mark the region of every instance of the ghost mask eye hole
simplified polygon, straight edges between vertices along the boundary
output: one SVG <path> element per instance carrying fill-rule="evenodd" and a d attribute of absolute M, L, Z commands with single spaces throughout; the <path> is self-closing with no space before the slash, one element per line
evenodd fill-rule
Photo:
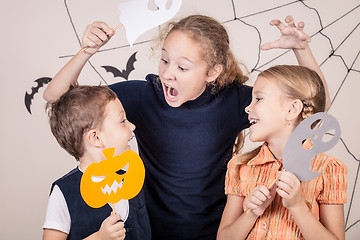
<path fill-rule="evenodd" d="M 119 175 L 123 175 L 124 174 L 128 171 L 129 163 L 128 164 L 123 167 L 123 168 L 118 171 L 115 172 Z"/>
<path fill-rule="evenodd" d="M 106 176 L 107 175 L 103 176 L 91 176 L 91 180 L 94 182 L 100 182 L 104 180 Z"/>

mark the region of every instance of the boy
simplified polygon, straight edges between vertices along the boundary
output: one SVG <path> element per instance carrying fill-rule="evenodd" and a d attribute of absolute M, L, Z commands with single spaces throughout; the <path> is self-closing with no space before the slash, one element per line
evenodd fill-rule
<path fill-rule="evenodd" d="M 121 103 L 114 92 L 105 86 L 71 86 L 57 101 L 47 103 L 47 107 L 51 130 L 59 144 L 79 162 L 79 166 L 52 184 L 44 227 L 43 239 L 125 239 L 151 239 L 151 234 L 149 221 L 142 192 L 131 200 L 122 200 L 114 205 L 116 214 L 112 212 L 111 207 L 107 204 L 100 208 L 92 208 L 85 203 L 80 194 L 80 183 L 82 175 L 89 165 L 105 159 L 102 150 L 111 147 L 115 147 L 115 155 L 119 155 L 123 152 L 130 149 L 128 142 L 132 139 L 135 126 L 126 119 L 126 115 Z"/>

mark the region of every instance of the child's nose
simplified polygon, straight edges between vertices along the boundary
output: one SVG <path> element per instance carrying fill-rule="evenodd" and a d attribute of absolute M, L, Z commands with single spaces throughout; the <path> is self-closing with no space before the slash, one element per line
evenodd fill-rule
<path fill-rule="evenodd" d="M 246 113 L 250 113 L 250 106 L 249 104 L 246 108 L 245 106 L 245 111 Z"/>
<path fill-rule="evenodd" d="M 172 68 L 169 66 L 164 70 L 164 77 L 168 80 L 174 80 L 175 78 L 174 72 Z"/>
<path fill-rule="evenodd" d="M 128 122 L 130 126 L 129 127 L 132 132 L 136 129 L 136 126 L 132 123 L 130 121 Z"/>

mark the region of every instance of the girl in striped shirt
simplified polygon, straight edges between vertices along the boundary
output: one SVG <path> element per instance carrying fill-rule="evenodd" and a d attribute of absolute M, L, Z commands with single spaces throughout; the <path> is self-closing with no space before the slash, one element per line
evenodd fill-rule
<path fill-rule="evenodd" d="M 282 157 L 285 145 L 291 134 L 298 124 L 309 115 L 325 110 L 325 90 L 321 80 L 317 73 L 305 67 L 280 65 L 273 67 L 259 74 L 252 91 L 252 102 L 244 110 L 249 114 L 250 128 L 250 140 L 258 142 L 264 142 L 262 146 L 248 153 L 234 156 L 229 163 L 225 183 L 225 191 L 227 195 L 227 201 L 218 232 L 218 239 L 345 239 L 344 222 L 344 209 L 343 205 L 346 201 L 347 170 L 344 164 L 337 159 L 323 153 L 319 154 L 312 160 L 311 169 L 317 172 L 323 172 L 320 176 L 310 181 L 300 182 L 296 176 L 290 172 L 282 171 Z"/>

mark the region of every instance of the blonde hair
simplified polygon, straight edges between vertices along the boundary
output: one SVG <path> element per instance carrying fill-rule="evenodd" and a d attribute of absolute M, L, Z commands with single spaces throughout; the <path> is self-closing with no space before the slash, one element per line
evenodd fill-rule
<path fill-rule="evenodd" d="M 177 22 L 170 22 L 164 30 L 161 38 L 163 42 L 169 34 L 174 31 L 180 31 L 186 33 L 192 39 L 200 43 L 201 48 L 200 51 L 204 60 L 207 64 L 209 70 L 219 64 L 224 68 L 216 80 L 212 82 L 215 91 L 217 91 L 236 81 L 237 81 L 241 84 L 245 83 L 248 79 L 248 77 L 244 75 L 238 63 L 230 49 L 228 33 L 221 23 L 210 17 L 202 15 L 191 15 L 184 18 Z"/>
<path fill-rule="evenodd" d="M 305 67 L 292 65 L 278 65 L 261 72 L 259 75 L 275 83 L 287 97 L 301 100 L 303 104 L 303 108 L 299 117 L 301 121 L 307 117 L 318 112 L 321 112 L 325 110 L 326 97 L 325 90 L 322 80 L 316 72 Z M 239 157 L 236 163 L 235 171 L 235 175 L 238 179 L 239 169 L 240 165 L 246 163 L 256 156 L 260 152 L 261 146 L 240 156 Z"/>

